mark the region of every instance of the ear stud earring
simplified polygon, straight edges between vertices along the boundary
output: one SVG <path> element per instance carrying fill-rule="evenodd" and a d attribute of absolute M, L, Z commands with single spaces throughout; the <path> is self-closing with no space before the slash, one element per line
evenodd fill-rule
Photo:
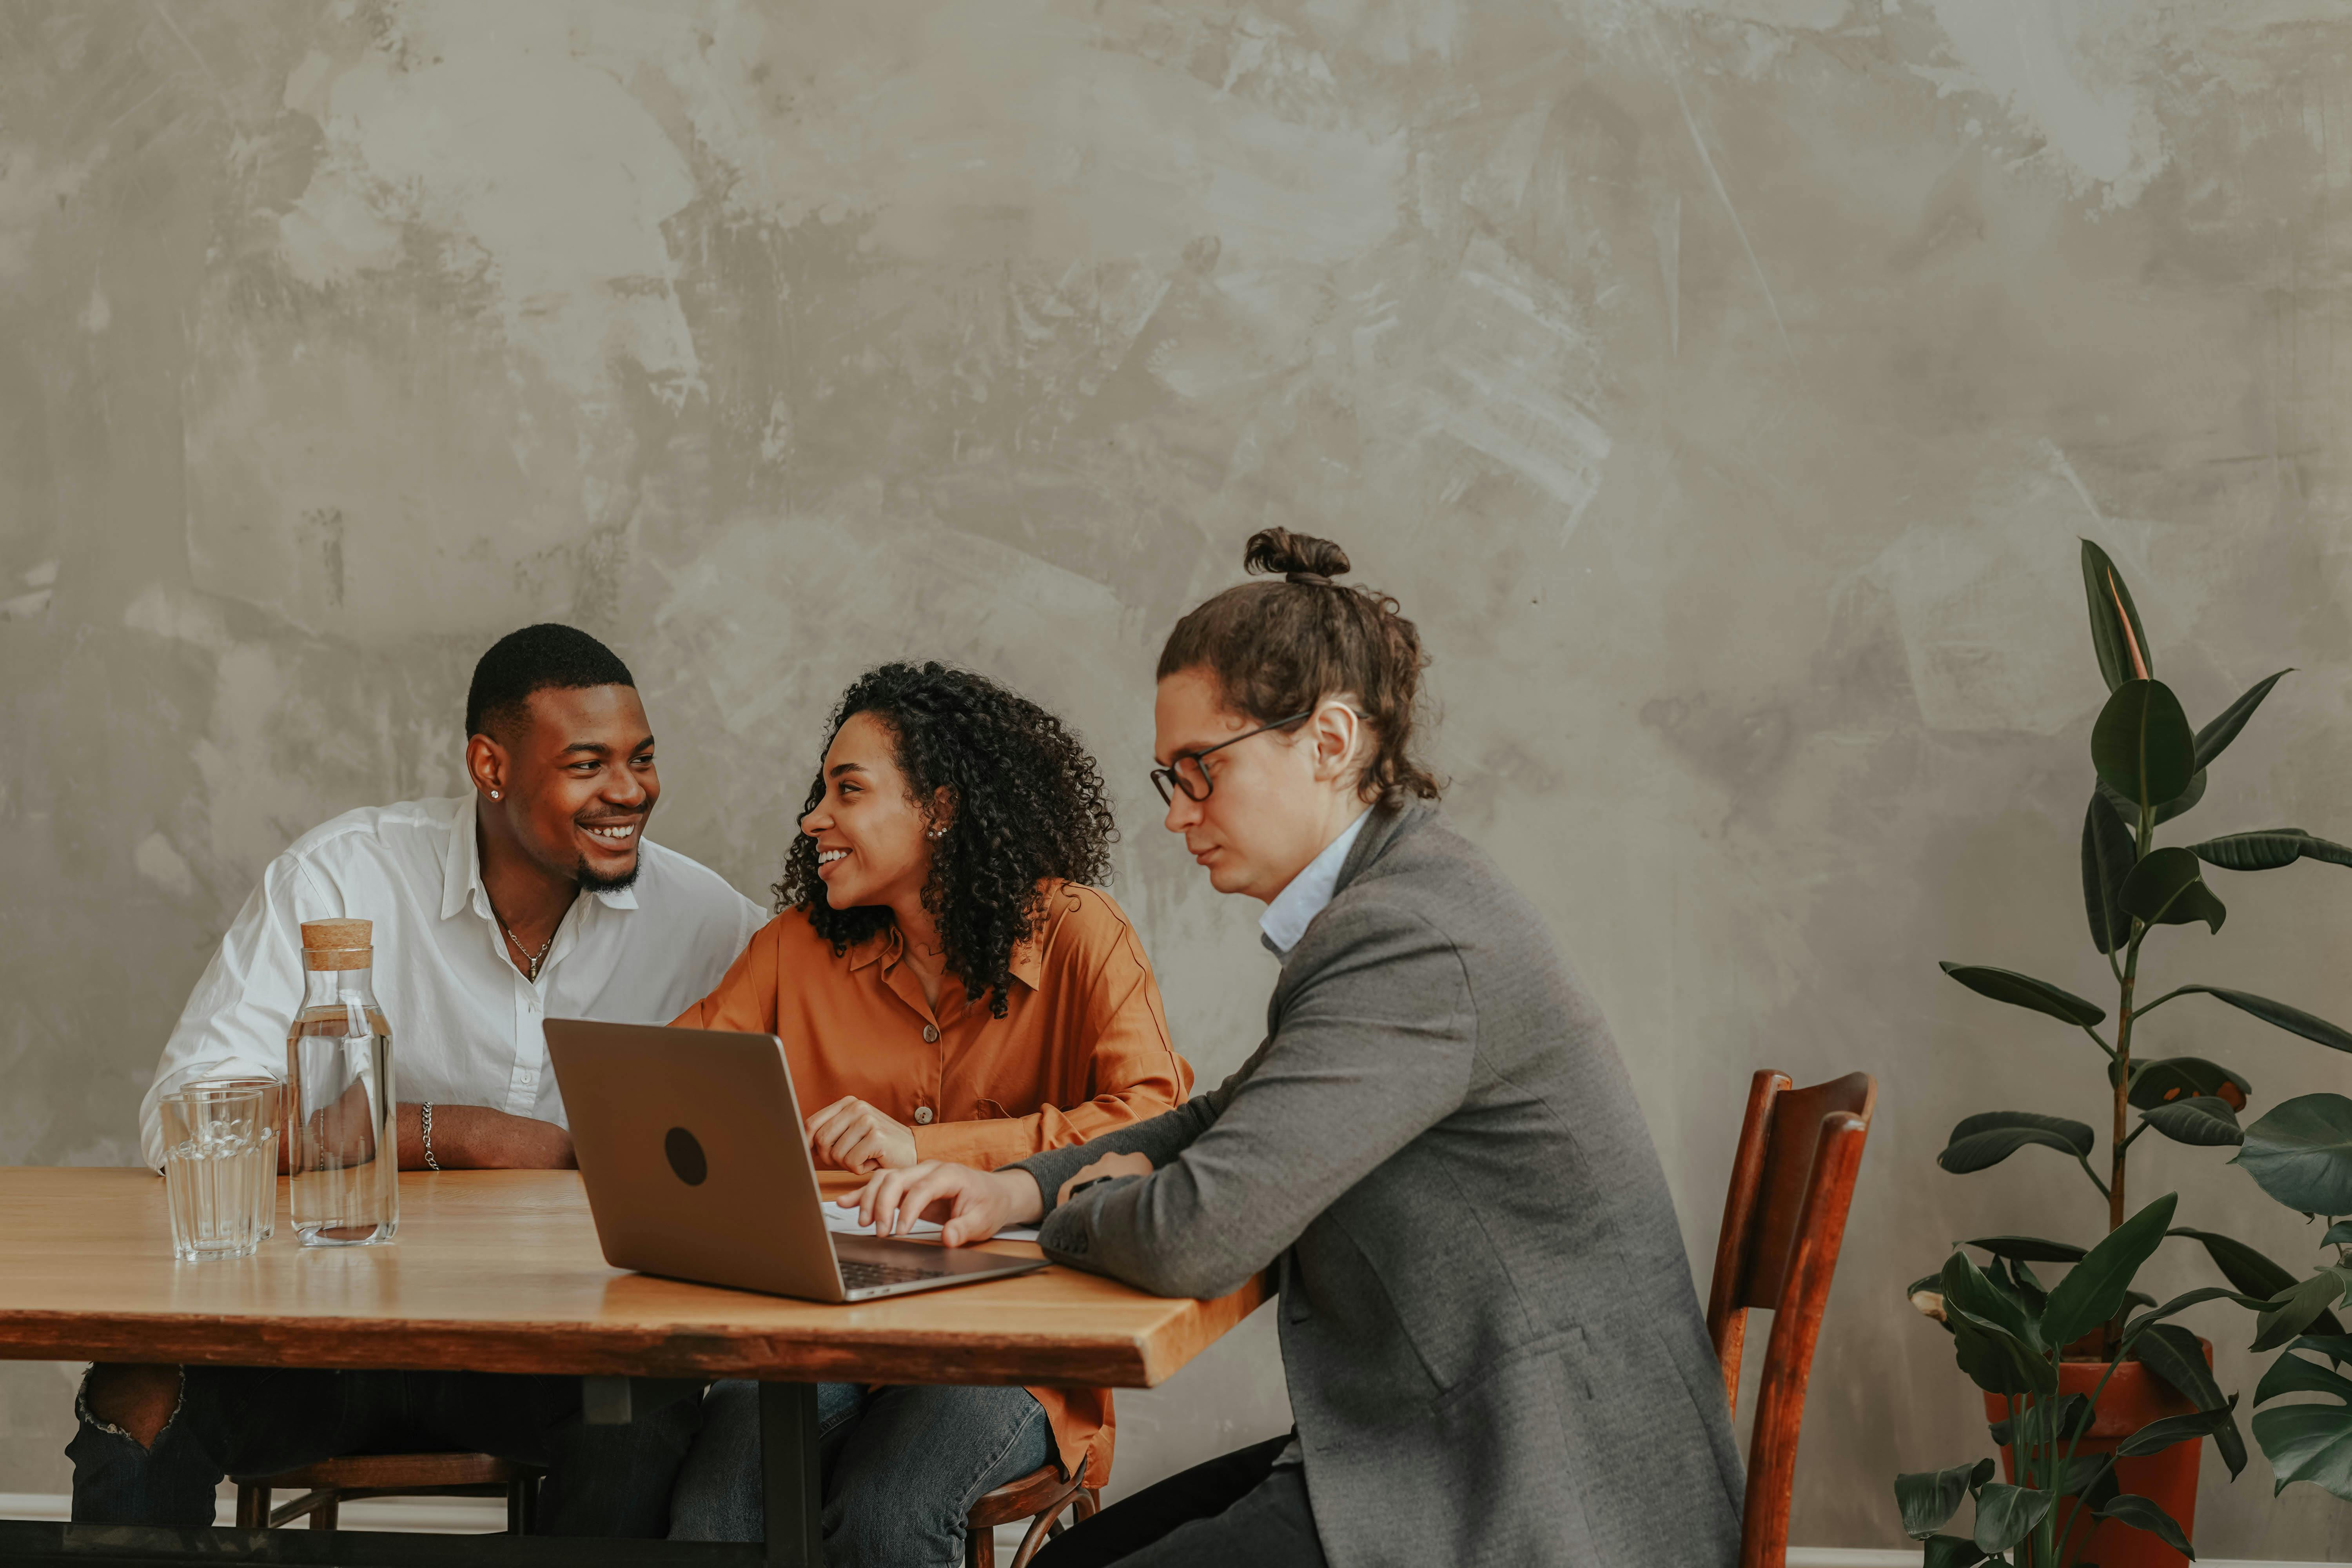
<path fill-rule="evenodd" d="M 501 792 L 494 789 L 490 792 L 490 796 L 494 801 L 501 798 Z"/>

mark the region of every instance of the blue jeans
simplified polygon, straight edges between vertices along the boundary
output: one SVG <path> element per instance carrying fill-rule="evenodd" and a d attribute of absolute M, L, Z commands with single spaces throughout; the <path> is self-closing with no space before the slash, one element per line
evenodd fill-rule
<path fill-rule="evenodd" d="M 826 1568 L 960 1568 L 964 1561 L 964 1519 L 974 1501 L 994 1487 L 1035 1470 L 1055 1458 L 1051 1426 L 1036 1399 L 1020 1387 L 824 1384 L 818 1389 L 819 1458 L 823 1473 L 821 1530 Z M 759 1541 L 765 1537 L 757 1384 L 730 1379 L 713 1384 L 704 1400 L 702 1428 L 680 1472 L 670 1502 L 673 1541 Z"/>
<path fill-rule="evenodd" d="M 66 1450 L 74 1464 L 72 1518 L 79 1522 L 205 1527 L 215 1521 L 215 1489 L 225 1476 L 262 1476 L 349 1454 L 458 1449 L 545 1467 L 538 1528 L 544 1534 L 660 1537 L 667 1530 L 668 1484 L 699 1423 L 698 1402 L 681 1398 L 622 1426 L 589 1426 L 582 1417 L 579 1377 L 475 1373 L 231 1368 L 191 1365 L 183 1369 L 179 1404 L 149 1447 L 91 1415 L 86 1384 L 77 1402 L 78 1431 Z"/>

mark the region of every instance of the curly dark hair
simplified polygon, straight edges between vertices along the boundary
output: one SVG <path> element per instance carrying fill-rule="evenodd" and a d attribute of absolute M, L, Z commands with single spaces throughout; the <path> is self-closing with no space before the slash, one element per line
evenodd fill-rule
<path fill-rule="evenodd" d="M 1013 947 L 1033 933 L 1045 911 L 1045 882 L 1100 883 L 1108 879 L 1117 829 L 1097 763 L 1057 716 L 982 676 L 934 662 L 882 665 L 850 685 L 831 715 L 826 743 L 856 713 L 872 713 L 888 728 L 914 802 L 928 803 L 943 785 L 952 807 L 946 831 L 934 844 L 931 873 L 922 893 L 923 905 L 936 921 L 949 972 L 961 979 L 970 1002 L 987 996 L 992 1016 L 1004 1016 Z M 879 906 L 833 910 L 817 870 L 815 840 L 797 835 L 773 894 L 778 913 L 803 906 L 812 927 L 841 955 L 853 944 L 891 927 L 892 913 Z M 803 811 L 814 811 L 825 795 L 821 768 Z"/>

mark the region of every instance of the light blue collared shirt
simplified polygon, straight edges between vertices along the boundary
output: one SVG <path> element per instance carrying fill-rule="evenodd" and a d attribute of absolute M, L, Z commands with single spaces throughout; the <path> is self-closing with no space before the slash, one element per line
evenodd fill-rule
<path fill-rule="evenodd" d="M 1312 921 L 1332 901 L 1342 866 L 1371 812 L 1364 810 L 1269 903 L 1261 917 L 1262 942 L 1280 960 L 1286 961 Z"/>

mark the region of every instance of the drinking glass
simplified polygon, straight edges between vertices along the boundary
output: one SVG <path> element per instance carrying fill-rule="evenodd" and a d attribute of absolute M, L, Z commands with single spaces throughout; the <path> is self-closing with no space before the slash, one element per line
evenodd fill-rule
<path fill-rule="evenodd" d="M 183 1086 L 188 1088 L 251 1089 L 260 1093 L 263 1100 L 260 1127 L 261 1157 L 257 1168 L 259 1214 L 261 1217 L 259 1239 L 266 1242 L 274 1236 L 278 1182 L 278 1147 L 283 1127 L 284 1086 L 278 1079 L 260 1077 L 215 1076 L 208 1074 Z"/>
<path fill-rule="evenodd" d="M 263 1156 L 261 1131 L 265 1099 L 258 1089 L 241 1088 L 187 1088 L 162 1099 L 161 1110 L 165 1146 L 164 1170 L 175 1257 L 192 1261 L 251 1256 L 258 1246 L 262 1208 L 257 1167 Z"/>

